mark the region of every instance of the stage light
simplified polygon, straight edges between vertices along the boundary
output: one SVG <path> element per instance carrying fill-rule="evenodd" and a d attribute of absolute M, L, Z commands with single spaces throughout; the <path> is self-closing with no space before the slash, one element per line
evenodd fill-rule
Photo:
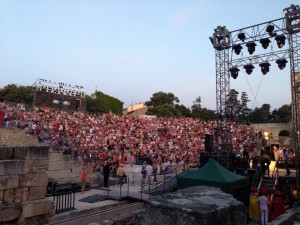
<path fill-rule="evenodd" d="M 270 63 L 267 62 L 259 64 L 260 68 L 261 66 L 261 72 L 264 74 L 262 75 L 266 75 L 269 71 L 269 67 L 271 66 Z"/>
<path fill-rule="evenodd" d="M 234 51 L 237 55 L 239 55 L 241 51 L 242 48 L 243 50 L 243 47 L 239 44 L 235 45 L 232 46 L 234 47 L 232 47 Z"/>
<path fill-rule="evenodd" d="M 278 42 L 277 43 L 278 48 L 282 48 L 285 44 L 285 41 L 286 37 L 284 35 L 280 35 L 278 36 L 274 39 Z"/>
<path fill-rule="evenodd" d="M 254 53 L 256 44 L 253 42 L 248 42 L 246 45 L 248 49 L 249 54 L 252 55 Z"/>
<path fill-rule="evenodd" d="M 270 42 L 269 38 L 264 38 L 260 40 L 260 42 L 263 48 L 266 49 L 268 48 Z"/>
<path fill-rule="evenodd" d="M 267 26 L 266 30 L 270 35 L 274 30 L 274 26 L 270 24 L 270 25 Z"/>
<path fill-rule="evenodd" d="M 244 42 L 244 41 L 246 38 L 245 33 L 239 33 L 238 36 L 239 39 Z"/>
<path fill-rule="evenodd" d="M 237 67 L 233 67 L 229 70 L 231 74 L 232 79 L 233 77 L 235 80 L 238 76 L 238 72 L 240 71 Z"/>
<path fill-rule="evenodd" d="M 284 58 L 276 60 L 276 64 L 277 63 L 280 70 L 284 69 L 286 66 L 287 60 Z"/>
<path fill-rule="evenodd" d="M 252 64 L 248 64 L 243 67 L 246 71 L 246 72 L 249 76 L 253 71 L 254 67 Z"/>

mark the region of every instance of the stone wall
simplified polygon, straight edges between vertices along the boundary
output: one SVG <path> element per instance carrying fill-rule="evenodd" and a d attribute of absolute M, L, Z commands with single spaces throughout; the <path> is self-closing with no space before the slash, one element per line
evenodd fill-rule
<path fill-rule="evenodd" d="M 65 155 L 61 152 L 57 152 L 53 151 L 50 150 L 49 157 L 49 161 L 48 176 L 56 181 L 60 184 L 81 182 L 81 174 L 83 163 L 81 160 L 74 160 L 73 156 L 71 155 Z M 88 176 L 88 180 L 92 185 L 94 187 L 100 186 L 102 182 L 100 175 L 100 173 L 93 173 L 91 169 L 88 166 L 87 170 Z"/>
<path fill-rule="evenodd" d="M 145 205 L 145 211 L 138 224 L 141 225 L 155 225 L 159 224 L 170 225 L 201 225 L 205 224 L 214 225 L 245 225 L 247 218 L 247 210 L 244 204 L 234 199 L 232 195 L 222 192 L 219 188 L 202 186 L 196 186 L 170 193 L 159 195 L 149 197 Z"/>
<path fill-rule="evenodd" d="M 47 171 L 48 167 L 48 156 L 49 146 L 0 146 L 0 225 L 5 224 L 43 224 L 47 223 L 49 215 L 51 215 L 53 211 L 52 201 L 45 199 L 48 180 L 48 175 Z"/>

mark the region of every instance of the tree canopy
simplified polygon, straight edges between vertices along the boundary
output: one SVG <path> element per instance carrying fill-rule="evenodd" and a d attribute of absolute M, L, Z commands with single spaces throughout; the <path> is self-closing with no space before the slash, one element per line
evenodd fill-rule
<path fill-rule="evenodd" d="M 291 121 L 292 117 L 292 109 L 291 105 L 285 104 L 278 108 L 271 111 L 271 105 L 266 103 L 259 107 L 252 109 L 247 108 L 250 101 L 246 92 L 240 93 L 234 89 L 232 89 L 227 97 L 227 100 L 225 104 L 227 115 L 225 115 L 227 119 L 241 123 L 287 123 Z M 151 106 L 146 113 L 148 115 L 155 115 L 159 117 L 163 117 L 167 116 L 172 117 L 192 117 L 204 120 L 216 120 L 216 111 L 208 109 L 202 106 L 202 101 L 201 96 L 196 97 L 195 101 L 193 101 L 193 105 L 189 108 L 180 103 L 179 98 L 172 93 L 160 91 L 153 94 L 150 98 L 150 100 L 145 102 L 146 106 Z M 86 96 L 87 100 L 87 112 L 93 112 L 104 113 L 111 112 L 118 115 L 121 115 L 123 110 L 123 102 L 115 98 L 98 91 L 97 90 L 94 97 Z M 0 89 L 0 101 L 23 103 L 27 104 L 33 102 L 33 86 L 19 86 L 14 84 L 10 84 Z"/>

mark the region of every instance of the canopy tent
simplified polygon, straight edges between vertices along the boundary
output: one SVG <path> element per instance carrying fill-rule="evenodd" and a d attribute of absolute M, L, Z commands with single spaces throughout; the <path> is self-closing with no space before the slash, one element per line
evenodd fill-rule
<path fill-rule="evenodd" d="M 246 191 L 249 186 L 249 181 L 248 177 L 246 177 L 233 173 L 226 169 L 213 159 L 210 159 L 203 167 L 195 171 L 190 173 L 183 176 L 177 176 L 177 188 L 180 189 L 186 188 L 192 186 L 202 185 L 215 187 L 219 187 L 223 191 L 230 194 L 233 194 L 242 189 L 246 188 Z"/>

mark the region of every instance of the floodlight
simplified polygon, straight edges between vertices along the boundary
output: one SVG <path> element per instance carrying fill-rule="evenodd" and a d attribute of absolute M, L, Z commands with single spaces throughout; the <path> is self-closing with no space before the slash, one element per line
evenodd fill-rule
<path fill-rule="evenodd" d="M 249 76 L 253 71 L 254 67 L 252 64 L 248 64 L 243 67 L 246 71 L 246 72 Z"/>
<path fill-rule="evenodd" d="M 284 69 L 286 67 L 287 61 L 285 58 L 281 58 L 281 59 L 276 60 L 276 64 L 277 63 L 280 70 Z"/>
<path fill-rule="evenodd" d="M 231 74 L 232 79 L 233 77 L 235 80 L 238 76 L 238 72 L 240 71 L 237 67 L 233 67 L 229 70 Z"/>
<path fill-rule="evenodd" d="M 269 71 L 269 67 L 271 66 L 270 63 L 266 62 L 262 63 L 260 63 L 259 65 L 261 68 L 261 72 L 264 74 L 262 75 L 266 75 Z"/>
<path fill-rule="evenodd" d="M 254 53 L 256 44 L 253 42 L 248 42 L 246 45 L 248 49 L 249 54 L 252 55 Z"/>
<path fill-rule="evenodd" d="M 234 47 L 232 47 L 234 51 L 237 55 L 239 55 L 241 51 L 242 48 L 243 50 L 243 47 L 239 44 L 235 45 L 232 46 Z"/>
<path fill-rule="evenodd" d="M 264 38 L 260 40 L 260 42 L 263 48 L 266 49 L 268 48 L 270 42 L 269 38 Z"/>
<path fill-rule="evenodd" d="M 274 39 L 278 42 L 277 43 L 278 48 L 282 48 L 285 44 L 285 41 L 286 37 L 284 35 L 280 35 L 278 36 Z"/>
<path fill-rule="evenodd" d="M 242 32 L 238 34 L 238 38 L 242 41 L 243 41 L 243 43 L 246 38 L 245 33 Z"/>

